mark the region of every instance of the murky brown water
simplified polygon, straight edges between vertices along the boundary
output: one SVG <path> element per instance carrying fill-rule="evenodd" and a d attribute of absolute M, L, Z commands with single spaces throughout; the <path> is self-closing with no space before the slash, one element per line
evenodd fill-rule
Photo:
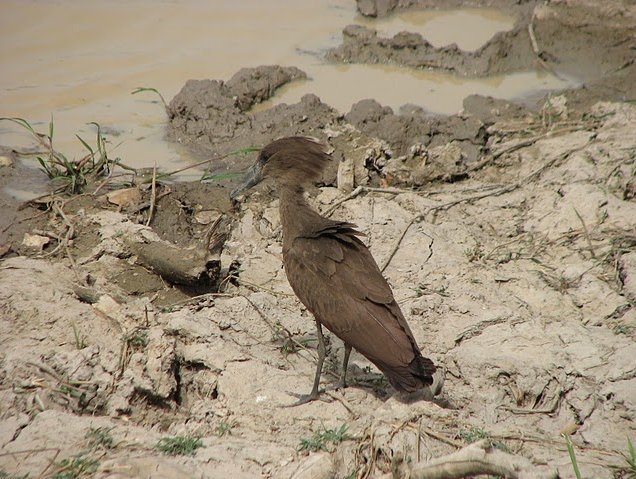
<path fill-rule="evenodd" d="M 466 51 L 476 50 L 490 39 L 496 32 L 509 30 L 514 23 L 514 18 L 494 9 L 464 9 L 460 10 L 420 10 L 401 12 L 383 19 L 368 19 L 360 16 L 356 22 L 378 30 L 383 36 L 392 36 L 402 31 L 419 32 L 427 41 L 435 46 L 440 47 L 454 42 L 462 49 Z"/>
<path fill-rule="evenodd" d="M 513 20 L 494 11 L 466 10 L 450 12 L 408 12 L 379 22 L 357 16 L 354 0 L 314 0 L 305 3 L 294 0 L 191 0 L 159 1 L 3 0 L 0 6 L 0 116 L 28 118 L 43 133 L 53 115 L 57 148 L 75 158 L 84 153 L 75 133 L 93 142 L 95 131 L 86 123 L 95 121 L 120 133 L 111 138 L 115 154 L 131 165 L 144 168 L 156 163 L 164 169 L 176 169 L 189 160 L 185 151 L 162 140 L 166 113 L 153 94 L 130 95 L 132 90 L 140 86 L 157 88 L 169 102 L 189 78 L 228 78 L 241 67 L 265 64 L 295 65 L 306 71 L 312 80 L 290 85 L 272 102 L 293 102 L 309 91 L 345 113 L 358 100 L 371 97 L 395 108 L 404 103 L 416 103 L 434 112 L 455 113 L 466 95 L 476 92 L 506 98 L 518 97 L 532 91 L 566 86 L 560 79 L 534 72 L 480 80 L 458 79 L 446 74 L 388 66 L 330 65 L 321 62 L 322 52 L 339 43 L 342 27 L 355 22 L 373 26 L 388 34 L 405 29 L 418 31 L 437 46 L 455 42 L 465 49 L 476 49 L 496 32 L 511 27 Z M 0 124 L 0 144 L 15 146 L 31 145 L 30 136 L 6 121 Z"/>

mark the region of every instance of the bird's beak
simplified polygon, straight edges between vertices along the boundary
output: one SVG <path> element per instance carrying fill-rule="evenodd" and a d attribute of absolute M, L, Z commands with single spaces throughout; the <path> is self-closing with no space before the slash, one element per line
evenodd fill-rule
<path fill-rule="evenodd" d="M 233 200 L 240 194 L 256 185 L 263 179 L 262 168 L 261 164 L 257 160 L 249 169 L 245 175 L 240 185 L 230 193 L 230 198 Z"/>

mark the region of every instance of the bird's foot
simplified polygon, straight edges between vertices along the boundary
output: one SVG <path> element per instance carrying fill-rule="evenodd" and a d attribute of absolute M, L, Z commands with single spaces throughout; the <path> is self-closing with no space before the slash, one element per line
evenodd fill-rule
<path fill-rule="evenodd" d="M 324 390 L 319 391 L 313 391 L 309 394 L 304 395 L 296 393 L 290 392 L 286 392 L 291 396 L 295 397 L 299 400 L 291 404 L 282 407 L 294 407 L 298 406 L 312 402 L 316 400 L 321 400 L 320 395 Z"/>

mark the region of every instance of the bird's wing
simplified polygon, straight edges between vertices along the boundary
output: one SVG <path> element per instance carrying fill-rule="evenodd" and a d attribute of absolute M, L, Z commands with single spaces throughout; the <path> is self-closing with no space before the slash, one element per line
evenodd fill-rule
<path fill-rule="evenodd" d="M 394 299 L 392 292 L 368 249 L 357 237 L 360 233 L 355 230 L 353 224 L 332 222 L 327 226 L 302 237 L 295 238 L 284 250 L 285 267 L 290 284 L 299 298 L 321 323 L 345 342 L 373 361 L 379 361 L 390 366 L 407 366 L 416 356 L 417 347 L 411 331 Z"/>

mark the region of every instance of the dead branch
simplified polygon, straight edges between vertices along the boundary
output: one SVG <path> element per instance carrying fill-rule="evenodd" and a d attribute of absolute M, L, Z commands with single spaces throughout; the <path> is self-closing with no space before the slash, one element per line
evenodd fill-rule
<path fill-rule="evenodd" d="M 143 243 L 131 237 L 124 240 L 129 249 L 137 256 L 140 263 L 159 274 L 162 278 L 171 283 L 180 285 L 203 292 L 209 292 L 217 287 L 221 271 L 220 248 L 226 236 L 224 231 L 217 232 L 218 227 L 222 222 L 223 216 L 214 222 L 202 243 L 190 248 L 182 248 L 166 241 L 152 241 Z M 209 242 L 214 238 L 212 245 L 216 251 L 208 251 Z"/>
<path fill-rule="evenodd" d="M 197 248 L 186 249 L 164 241 L 156 241 L 148 243 L 138 243 L 128 240 L 127 245 L 137 256 L 140 263 L 154 271 L 170 283 L 191 287 L 212 288 L 218 279 L 220 271 L 220 259 L 216 261 L 210 259 L 206 253 Z"/>
<path fill-rule="evenodd" d="M 538 468 L 527 458 L 510 454 L 497 449 L 493 448 L 489 440 L 483 440 L 474 443 L 454 453 L 423 463 L 416 463 L 410 467 L 410 478 L 415 479 L 456 479 L 484 474 L 488 474 L 505 477 L 509 479 L 558 479 L 557 471 L 545 471 Z M 392 474 L 387 474 L 380 477 L 380 479 L 392 479 Z"/>

